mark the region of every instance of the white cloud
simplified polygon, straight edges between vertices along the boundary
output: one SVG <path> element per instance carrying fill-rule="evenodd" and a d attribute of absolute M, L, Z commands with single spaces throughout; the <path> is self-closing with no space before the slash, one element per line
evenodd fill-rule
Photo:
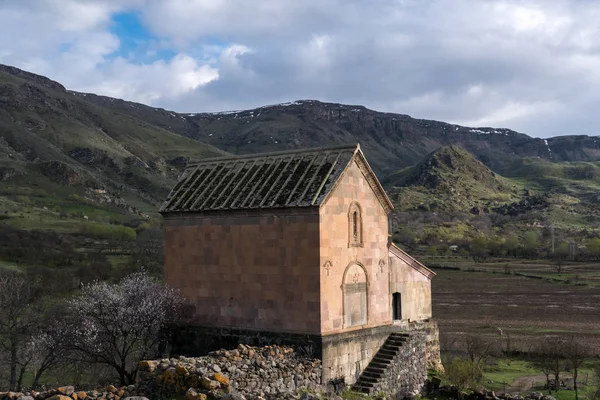
<path fill-rule="evenodd" d="M 149 64 L 135 65 L 122 58 L 117 58 L 104 69 L 102 75 L 94 80 L 87 86 L 82 87 L 82 91 L 103 93 L 112 97 L 123 98 L 148 104 L 154 104 L 161 99 L 180 96 L 212 81 L 219 78 L 219 73 L 217 69 L 206 65 L 200 65 L 192 58 L 186 55 L 180 54 L 168 62 L 158 61 Z"/>
<path fill-rule="evenodd" d="M 411 114 L 416 117 L 469 123 L 475 125 L 500 125 L 540 136 L 565 132 L 595 133 L 600 121 L 593 111 L 600 107 L 600 96 L 596 89 L 600 83 L 600 4 L 591 1 L 547 0 L 429 0 L 310 0 L 300 1 L 224 0 L 50 0 L 31 2 L 12 0 L 0 3 L 0 24 L 6 34 L 0 36 L 0 62 L 15 65 L 54 78 L 72 89 L 97 92 L 183 111 L 211 111 L 246 108 L 303 98 L 365 105 L 374 109 Z M 112 14 L 126 10 L 136 11 L 154 37 L 142 55 L 154 58 L 167 48 L 174 55 L 165 60 L 135 58 L 137 54 L 116 56 L 124 41 L 110 32 Z"/>

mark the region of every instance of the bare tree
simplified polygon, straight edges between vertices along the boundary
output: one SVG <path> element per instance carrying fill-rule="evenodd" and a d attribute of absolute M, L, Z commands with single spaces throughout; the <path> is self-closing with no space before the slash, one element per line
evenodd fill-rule
<path fill-rule="evenodd" d="M 564 344 L 564 348 L 563 353 L 573 369 L 573 379 L 574 383 L 575 399 L 578 400 L 578 387 L 577 385 L 578 371 L 581 366 L 590 353 L 589 348 L 580 342 L 572 335 Z"/>
<path fill-rule="evenodd" d="M 44 373 L 60 364 L 65 359 L 68 347 L 69 330 L 62 326 L 56 326 L 45 330 L 33 336 L 28 343 L 28 348 L 30 356 L 29 360 L 30 368 L 32 368 L 33 378 L 32 387 L 38 387 L 40 379 Z"/>
<path fill-rule="evenodd" d="M 24 350 L 30 338 L 30 334 L 34 329 L 35 318 L 33 318 L 32 305 L 35 299 L 34 285 L 24 274 L 13 272 L 1 272 L 0 277 L 0 348 L 7 353 L 9 372 L 9 390 L 17 390 L 29 362 Z"/>
<path fill-rule="evenodd" d="M 71 346 L 80 361 L 106 365 L 114 369 L 119 376 L 122 385 L 134 383 L 139 361 L 157 355 L 161 329 L 178 318 L 183 299 L 175 290 L 160 284 L 149 276 L 144 270 L 129 275 L 116 284 L 97 282 L 84 287 L 81 294 L 70 301 L 71 314 L 76 328 L 72 331 Z"/>
<path fill-rule="evenodd" d="M 466 355 L 473 362 L 481 366 L 485 361 L 488 358 L 492 355 L 493 351 L 494 342 L 477 335 L 467 335 L 464 342 Z"/>
<path fill-rule="evenodd" d="M 551 394 L 550 375 L 554 374 L 553 373 L 553 362 L 551 358 L 547 357 L 547 355 L 539 353 L 536 353 L 533 361 L 533 365 L 541 371 L 545 375 L 546 379 L 546 385 L 549 394 Z"/>
<path fill-rule="evenodd" d="M 555 390 L 557 393 L 560 385 L 561 362 L 564 358 L 564 348 L 565 342 L 564 338 L 553 336 L 549 336 L 542 339 L 536 349 L 537 357 L 536 365 L 543 371 L 547 371 L 554 376 L 555 382 Z"/>

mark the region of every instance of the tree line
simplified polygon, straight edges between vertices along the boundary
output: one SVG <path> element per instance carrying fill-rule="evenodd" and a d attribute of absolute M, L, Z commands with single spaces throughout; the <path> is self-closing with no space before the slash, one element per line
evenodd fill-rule
<path fill-rule="evenodd" d="M 546 378 L 545 387 L 550 395 L 553 390 L 556 394 L 564 384 L 561 378 L 561 372 L 568 370 L 572 376 L 575 399 L 579 400 L 579 372 L 585 362 L 594 357 L 593 351 L 582 341 L 573 335 L 568 336 L 546 336 L 539 338 L 536 344 L 531 347 L 526 355 L 526 360 Z M 444 360 L 445 370 L 444 376 L 451 384 L 455 386 L 459 393 L 463 393 L 468 390 L 479 390 L 484 384 L 483 380 L 485 367 L 495 358 L 502 355 L 511 356 L 510 341 L 509 335 L 504 342 L 506 347 L 501 349 L 498 341 L 475 335 L 467 335 L 461 339 L 447 344 L 452 350 L 451 355 Z M 594 370 L 600 384 L 600 363 L 595 363 Z"/>

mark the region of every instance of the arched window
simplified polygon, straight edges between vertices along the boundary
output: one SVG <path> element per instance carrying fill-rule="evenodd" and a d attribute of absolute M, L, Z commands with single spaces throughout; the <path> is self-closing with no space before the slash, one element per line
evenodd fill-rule
<path fill-rule="evenodd" d="M 356 202 L 353 202 L 350 206 L 348 214 L 349 236 L 349 247 L 363 247 L 362 228 L 362 218 L 360 205 Z"/>
<path fill-rule="evenodd" d="M 368 321 L 368 283 L 366 271 L 361 264 L 354 262 L 347 266 L 343 276 L 342 288 L 344 321 L 343 328 L 362 325 L 366 325 Z"/>

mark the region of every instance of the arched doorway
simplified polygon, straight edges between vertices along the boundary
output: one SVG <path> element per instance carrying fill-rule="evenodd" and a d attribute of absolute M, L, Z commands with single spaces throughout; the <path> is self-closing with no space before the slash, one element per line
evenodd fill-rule
<path fill-rule="evenodd" d="M 401 294 L 402 293 L 396 292 L 392 294 L 392 304 L 393 320 L 401 320 L 402 318 L 401 301 Z"/>
<path fill-rule="evenodd" d="M 343 296 L 344 328 L 355 326 L 366 325 L 368 320 L 368 298 L 367 294 L 368 288 L 368 282 L 366 272 L 364 268 L 361 264 L 354 262 L 349 265 L 344 272 L 342 288 Z"/>

